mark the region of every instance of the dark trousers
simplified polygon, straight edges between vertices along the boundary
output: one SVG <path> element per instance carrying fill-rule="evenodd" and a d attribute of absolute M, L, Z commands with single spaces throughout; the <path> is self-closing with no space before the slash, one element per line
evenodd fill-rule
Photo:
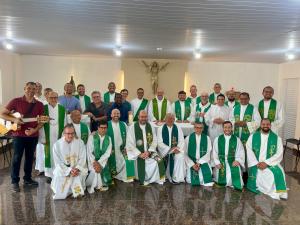
<path fill-rule="evenodd" d="M 11 175 L 12 183 L 17 183 L 21 180 L 20 179 L 19 175 L 21 162 L 22 160 L 23 152 L 25 151 L 24 171 L 24 175 L 23 179 L 25 180 L 29 180 L 31 179 L 32 167 L 34 156 L 34 154 L 38 140 L 38 137 L 14 137 L 13 144 L 14 151 L 13 156 L 11 168 Z"/>

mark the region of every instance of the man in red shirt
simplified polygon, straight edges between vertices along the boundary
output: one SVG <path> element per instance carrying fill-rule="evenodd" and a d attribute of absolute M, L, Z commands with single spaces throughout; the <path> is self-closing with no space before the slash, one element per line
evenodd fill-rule
<path fill-rule="evenodd" d="M 18 130 L 12 133 L 14 139 L 13 146 L 14 150 L 11 168 L 12 190 L 19 193 L 20 189 L 19 185 L 20 177 L 19 179 L 20 166 L 22 159 L 23 153 L 25 150 L 24 173 L 24 186 L 38 186 L 37 182 L 33 180 L 31 176 L 34 153 L 38 140 L 38 130 L 44 125 L 41 123 L 36 122 L 38 121 L 24 123 L 22 119 L 12 116 L 12 114 L 17 112 L 21 114 L 22 118 L 35 118 L 43 115 L 43 104 L 35 99 L 34 97 L 36 90 L 36 84 L 33 82 L 27 82 L 24 88 L 24 96 L 11 100 L 8 104 L 0 113 L 0 117 L 5 120 L 18 124 L 19 128 Z"/>

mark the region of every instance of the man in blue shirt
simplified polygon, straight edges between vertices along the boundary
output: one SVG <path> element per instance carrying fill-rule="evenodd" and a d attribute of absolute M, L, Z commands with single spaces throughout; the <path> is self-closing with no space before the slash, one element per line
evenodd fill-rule
<path fill-rule="evenodd" d="M 113 109 L 118 109 L 120 112 L 120 121 L 122 121 L 126 123 L 128 123 L 128 113 L 130 110 L 127 104 L 124 104 L 122 101 L 122 95 L 118 93 L 116 93 L 115 96 L 115 101 L 109 109 L 107 114 L 108 120 L 111 120 L 111 113 Z"/>
<path fill-rule="evenodd" d="M 81 113 L 81 110 L 80 103 L 78 99 L 72 95 L 73 91 L 73 85 L 69 83 L 66 83 L 64 87 L 64 95 L 60 96 L 59 95 L 58 101 L 60 105 L 64 106 L 68 114 L 74 110 L 79 110 Z"/>

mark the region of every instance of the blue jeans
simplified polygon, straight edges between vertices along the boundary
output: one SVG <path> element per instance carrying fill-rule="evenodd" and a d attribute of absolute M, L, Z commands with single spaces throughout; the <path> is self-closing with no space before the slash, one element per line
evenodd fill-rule
<path fill-rule="evenodd" d="M 29 180 L 31 179 L 32 167 L 33 162 L 34 154 L 38 140 L 38 137 L 14 137 L 13 143 L 13 147 L 14 149 L 12 162 L 11 169 L 11 174 L 12 184 L 17 183 L 19 183 L 20 179 L 19 175 L 22 158 L 24 150 L 25 150 L 24 172 L 24 174 L 25 174 L 23 178 L 25 180 Z"/>

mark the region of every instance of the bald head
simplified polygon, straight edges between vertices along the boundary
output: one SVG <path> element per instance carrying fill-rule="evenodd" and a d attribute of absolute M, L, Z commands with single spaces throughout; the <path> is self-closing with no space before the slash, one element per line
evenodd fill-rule
<path fill-rule="evenodd" d="M 81 119 L 81 114 L 79 110 L 74 110 L 70 113 L 70 117 L 73 122 L 73 123 L 78 124 L 80 123 Z"/>
<path fill-rule="evenodd" d="M 208 102 L 209 96 L 208 92 L 202 92 L 200 96 L 201 98 L 201 103 L 204 105 Z"/>
<path fill-rule="evenodd" d="M 120 111 L 117 109 L 113 109 L 111 113 L 111 115 L 112 121 L 117 122 L 119 121 L 120 115 Z"/>
<path fill-rule="evenodd" d="M 58 101 L 58 93 L 53 91 L 50 91 L 48 95 L 48 103 L 53 107 L 55 107 Z"/>
<path fill-rule="evenodd" d="M 146 124 L 148 119 L 148 115 L 146 111 L 145 110 L 141 110 L 139 113 L 138 120 L 139 118 L 139 123 L 142 124 Z"/>

